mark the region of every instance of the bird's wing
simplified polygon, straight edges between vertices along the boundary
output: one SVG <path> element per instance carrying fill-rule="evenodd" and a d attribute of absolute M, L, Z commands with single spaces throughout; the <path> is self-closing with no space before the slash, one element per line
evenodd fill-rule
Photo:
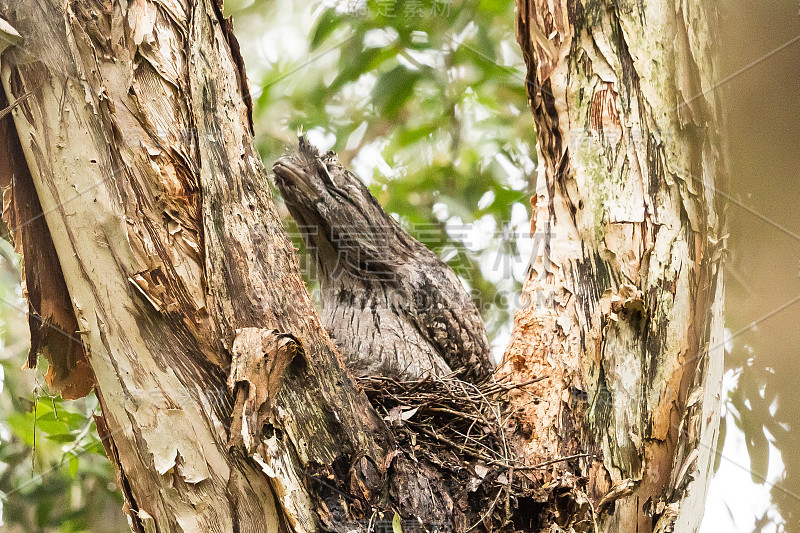
<path fill-rule="evenodd" d="M 481 316 L 453 271 L 437 258 L 434 262 L 427 262 L 410 271 L 404 281 L 409 295 L 408 315 L 452 369 L 471 379 L 478 380 L 488 377 L 492 371 L 493 365 L 491 361 L 490 348 Z"/>

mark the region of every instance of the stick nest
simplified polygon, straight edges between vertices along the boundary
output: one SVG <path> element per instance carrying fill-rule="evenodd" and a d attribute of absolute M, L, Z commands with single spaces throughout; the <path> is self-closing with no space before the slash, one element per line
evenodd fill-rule
<path fill-rule="evenodd" d="M 495 381 L 476 385 L 453 377 L 432 377 L 417 381 L 403 381 L 382 377 L 366 377 L 359 380 L 373 406 L 393 430 L 400 449 L 413 460 L 429 462 L 440 472 L 447 472 L 452 480 L 454 500 L 461 513 L 456 513 L 455 523 L 439 530 L 472 531 L 536 531 L 540 513 L 565 485 L 573 485 L 574 479 L 543 485 L 535 472 L 563 461 L 577 459 L 581 456 L 562 458 L 537 465 L 526 465 L 517 460 L 509 437 L 518 423 L 506 400 L 507 392 L 535 383 L 539 379 L 517 384 L 508 384 Z"/>

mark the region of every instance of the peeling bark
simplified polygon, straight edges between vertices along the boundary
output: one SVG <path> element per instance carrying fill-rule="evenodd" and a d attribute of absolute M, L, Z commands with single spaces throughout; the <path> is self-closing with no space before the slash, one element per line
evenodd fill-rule
<path fill-rule="evenodd" d="M 39 353 L 43 354 L 50 363 L 45 378 L 49 387 L 60 391 L 65 400 L 79 398 L 89 393 L 94 385 L 94 379 L 83 345 L 78 337 L 78 326 L 58 259 L 11 117 L 0 118 L 0 187 L 3 191 L 3 218 L 16 252 L 22 254 L 26 249 L 22 270 L 24 286 L 23 294 L 27 298 L 31 344 L 25 368 L 36 369 Z M 0 93 L 0 109 L 8 109 L 9 105 L 4 94 Z"/>
<path fill-rule="evenodd" d="M 64 277 L 82 341 L 96 377 L 106 439 L 126 497 L 126 508 L 133 531 L 233 530 L 243 523 L 259 524 L 249 530 L 276 531 L 282 522 L 268 478 L 250 461 L 226 450 L 230 402 L 226 394 L 224 368 L 214 365 L 224 359 L 209 328 L 203 284 L 196 149 L 188 116 L 187 49 L 173 39 L 185 34 L 187 14 L 171 3 L 161 6 L 142 1 L 126 7 L 102 3 L 20 2 L 3 6 L 2 13 L 23 36 L 22 44 L 2 54 L 2 80 L 5 93 L 11 103 L 34 88 L 39 89 L 13 111 L 15 125 Z M 34 255 L 28 247 L 22 251 L 26 259 Z M 199 5 L 197 16 L 210 16 Z"/>
<path fill-rule="evenodd" d="M 681 0 L 615 3 L 518 0 L 517 36 L 526 61 L 529 98 L 537 128 L 539 172 L 531 227 L 544 235 L 544 245 L 533 261 L 523 289 L 523 308 L 516 313 L 512 340 L 504 356 L 504 371 L 516 377 L 548 375 L 536 385 L 540 401 L 521 407 L 530 426 L 517 445 L 530 462 L 585 452 L 595 457 L 557 464 L 552 475 L 571 473 L 586 480 L 583 489 L 594 506 L 592 517 L 601 531 L 695 531 L 699 525 L 718 431 L 722 366 L 722 309 L 724 292 L 721 266 L 724 243 L 722 209 L 716 187 L 725 185 L 725 164 L 720 148 L 718 97 L 710 90 L 715 76 L 711 43 L 714 30 L 713 12 Z"/>

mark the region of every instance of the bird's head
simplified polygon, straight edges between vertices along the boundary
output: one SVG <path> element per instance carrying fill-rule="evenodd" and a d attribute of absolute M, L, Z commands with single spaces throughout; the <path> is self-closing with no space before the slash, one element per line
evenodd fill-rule
<path fill-rule="evenodd" d="M 321 153 L 304 138 L 300 137 L 297 151 L 276 161 L 273 168 L 277 185 L 290 213 L 297 223 L 310 250 L 326 276 L 341 275 L 379 277 L 391 272 L 398 262 L 413 252 L 414 244 L 392 218 L 386 214 L 367 188 L 357 177 L 342 166 L 334 152 Z"/>

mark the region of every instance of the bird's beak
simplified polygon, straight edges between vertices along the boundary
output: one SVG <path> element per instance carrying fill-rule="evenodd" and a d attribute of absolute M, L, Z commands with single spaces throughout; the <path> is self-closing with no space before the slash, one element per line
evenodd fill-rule
<path fill-rule="evenodd" d="M 307 168 L 299 164 L 292 157 L 282 157 L 274 163 L 273 170 L 279 179 L 298 188 L 310 197 L 316 198 L 319 194 L 310 177 Z"/>

